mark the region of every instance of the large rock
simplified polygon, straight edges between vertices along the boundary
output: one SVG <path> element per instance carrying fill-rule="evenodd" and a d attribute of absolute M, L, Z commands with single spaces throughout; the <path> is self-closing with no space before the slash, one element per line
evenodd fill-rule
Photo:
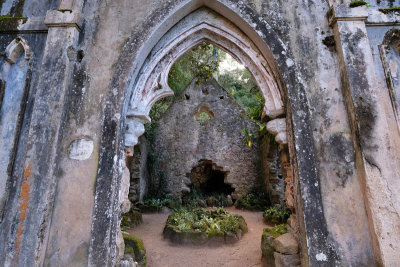
<path fill-rule="evenodd" d="M 274 249 L 278 252 L 284 254 L 290 255 L 297 254 L 299 249 L 298 243 L 295 237 L 290 233 L 287 233 L 280 236 L 274 240 L 273 245 Z"/>
<path fill-rule="evenodd" d="M 274 252 L 275 263 L 275 267 L 294 267 L 301 266 L 301 262 L 299 254 L 291 255 L 285 255 L 280 253 Z"/>
<path fill-rule="evenodd" d="M 268 258 L 269 258 L 273 257 L 274 251 L 273 243 L 275 239 L 276 238 L 269 233 L 265 231 L 264 230 L 262 237 L 261 244 L 262 256 Z"/>

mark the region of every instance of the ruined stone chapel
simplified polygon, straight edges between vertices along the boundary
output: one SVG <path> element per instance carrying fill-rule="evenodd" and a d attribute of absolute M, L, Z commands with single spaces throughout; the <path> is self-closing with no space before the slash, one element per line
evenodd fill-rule
<path fill-rule="evenodd" d="M 279 143 L 281 170 L 285 185 L 284 199 L 293 210 L 290 225 L 299 243 L 302 266 L 400 266 L 400 0 L 351 1 L 347 0 L 112 0 L 104 1 L 82 0 L 2 0 L 0 7 L 0 266 L 116 266 L 124 255 L 119 242 L 121 215 L 127 208 L 130 175 L 126 162 L 134 156 L 139 138 L 145 133 L 145 124 L 150 122 L 149 112 L 157 101 L 174 94 L 168 85 L 168 73 L 175 61 L 188 50 L 204 41 L 214 44 L 233 56 L 250 71 L 265 101 L 264 111 L 268 134 Z M 222 163 L 208 156 L 205 163 L 221 167 Z M 197 112 L 212 116 L 218 115 L 205 107 Z M 192 158 L 194 164 L 202 164 L 202 158 Z M 260 145 L 257 149 L 265 152 L 266 146 Z M 164 131 L 169 134 L 168 122 Z M 243 162 L 234 162 L 233 168 Z"/>

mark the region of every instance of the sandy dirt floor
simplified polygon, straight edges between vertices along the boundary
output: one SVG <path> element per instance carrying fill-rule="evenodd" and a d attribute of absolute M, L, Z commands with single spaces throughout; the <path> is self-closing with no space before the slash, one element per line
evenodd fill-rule
<path fill-rule="evenodd" d="M 154 214 L 143 214 L 143 223 L 130 231 L 132 233 L 142 238 L 144 242 L 147 254 L 148 267 L 156 267 L 160 266 L 167 267 L 196 267 L 211 266 L 219 267 L 223 266 L 238 267 L 265 266 L 262 262 L 260 245 L 261 241 L 262 232 L 266 225 L 264 224 L 261 212 L 253 212 L 238 210 L 234 208 L 228 208 L 227 210 L 234 213 L 242 215 L 246 220 L 249 230 L 237 243 L 230 245 L 222 245 L 217 247 L 201 246 L 172 245 L 168 240 L 164 240 L 162 234 L 165 223 L 169 214 L 164 213 Z"/>

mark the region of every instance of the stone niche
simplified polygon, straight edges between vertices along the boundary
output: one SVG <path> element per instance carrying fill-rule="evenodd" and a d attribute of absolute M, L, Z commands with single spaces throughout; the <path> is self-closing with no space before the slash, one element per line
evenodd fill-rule
<path fill-rule="evenodd" d="M 158 169 L 151 171 L 152 180 L 164 179 L 166 191 L 176 197 L 181 197 L 183 192 L 188 192 L 190 183 L 205 191 L 215 190 L 221 193 L 232 194 L 232 198 L 236 199 L 245 194 L 253 188 L 261 188 L 261 171 L 260 148 L 258 142 L 259 127 L 247 117 L 245 111 L 214 79 L 210 80 L 199 85 L 193 82 L 185 90 L 177 100 L 168 108 L 159 121 L 159 125 L 152 143 L 154 154 L 158 161 Z M 246 138 L 242 131 L 247 128 L 253 138 L 252 147 L 247 146 Z"/>

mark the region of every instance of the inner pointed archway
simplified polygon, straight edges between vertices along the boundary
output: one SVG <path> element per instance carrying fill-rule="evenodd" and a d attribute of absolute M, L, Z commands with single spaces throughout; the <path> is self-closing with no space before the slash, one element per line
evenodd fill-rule
<path fill-rule="evenodd" d="M 264 111 L 267 116 L 273 119 L 284 114 L 284 107 L 282 98 L 280 93 L 282 89 L 274 76 L 270 65 L 250 39 L 231 23 L 219 15 L 203 7 L 189 15 L 172 28 L 159 42 L 154 48 L 142 68 L 140 77 L 130 86 L 133 93 L 127 113 L 127 119 L 126 146 L 131 147 L 137 143 L 137 137 L 144 133 L 144 128 L 139 125 L 150 121 L 149 114 L 151 108 L 158 100 L 174 94 L 168 85 L 168 74 L 175 60 L 192 48 L 205 41 L 218 47 L 232 55 L 235 59 L 246 67 L 252 75 L 259 86 L 262 95 L 265 100 L 265 104 Z"/>

